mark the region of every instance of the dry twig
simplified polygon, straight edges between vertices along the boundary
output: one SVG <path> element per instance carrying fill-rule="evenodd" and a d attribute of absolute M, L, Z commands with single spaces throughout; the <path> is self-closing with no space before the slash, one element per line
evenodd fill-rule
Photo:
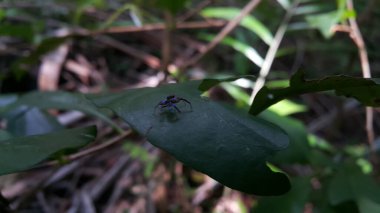
<path fill-rule="evenodd" d="M 263 63 L 257 80 L 256 81 L 254 88 L 251 95 L 250 101 L 251 103 L 254 99 L 259 90 L 264 86 L 266 77 L 269 73 L 272 64 L 275 57 L 277 51 L 285 33 L 291 18 L 292 17 L 296 7 L 298 6 L 300 0 L 296 0 L 293 4 L 288 10 L 283 20 L 278 29 L 272 42 L 266 55 L 265 59 Z"/>
<path fill-rule="evenodd" d="M 148 24 L 141 26 L 134 26 L 112 27 L 104 30 L 94 31 L 96 32 L 87 33 L 88 37 L 90 35 L 96 35 L 110 33 L 110 34 L 121 33 L 137 33 L 142 32 L 157 31 L 161 31 L 165 30 L 165 25 L 161 23 L 156 23 L 158 24 Z M 176 22 L 176 29 L 182 30 L 191 29 L 217 28 L 222 27 L 226 25 L 226 21 L 220 20 L 211 20 L 206 22 L 204 21 L 181 22 Z"/>
<path fill-rule="evenodd" d="M 358 47 L 360 60 L 362 69 L 362 73 L 364 78 L 371 78 L 371 74 L 368 56 L 364 41 L 357 23 L 355 19 L 356 18 L 349 18 L 350 36 L 356 45 Z M 374 149 L 374 143 L 375 135 L 373 127 L 374 112 L 372 107 L 366 107 L 366 129 L 367 133 L 368 141 L 372 149 L 373 147 Z M 347 9 L 348 9 L 353 11 L 354 9 L 353 1 L 352 0 L 348 0 L 346 1 Z"/>

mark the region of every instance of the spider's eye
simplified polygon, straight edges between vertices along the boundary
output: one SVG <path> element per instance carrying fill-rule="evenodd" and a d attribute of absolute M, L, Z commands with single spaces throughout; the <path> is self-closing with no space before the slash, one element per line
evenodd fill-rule
<path fill-rule="evenodd" d="M 170 99 L 172 99 L 176 96 L 172 95 L 168 95 L 170 96 L 167 96 L 168 101 Z"/>

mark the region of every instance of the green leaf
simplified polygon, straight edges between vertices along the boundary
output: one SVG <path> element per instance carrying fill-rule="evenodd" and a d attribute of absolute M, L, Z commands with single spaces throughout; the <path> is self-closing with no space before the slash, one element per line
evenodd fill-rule
<path fill-rule="evenodd" d="M 306 203 L 310 198 L 310 194 L 312 190 L 310 180 L 310 178 L 306 177 L 300 177 L 292 179 L 292 189 L 286 194 L 280 197 L 271 197 L 259 199 L 258 203 L 255 207 L 252 212 L 259 213 L 269 213 L 278 212 L 295 213 L 304 212 L 304 207 Z"/>
<path fill-rule="evenodd" d="M 359 168 L 355 166 L 351 165 L 345 165 L 335 174 L 330 183 L 328 191 L 328 196 L 329 200 L 332 205 L 338 205 L 350 201 L 355 201 L 359 208 L 360 212 L 380 212 L 380 188 L 379 184 L 374 181 L 370 176 L 363 174 Z"/>
<path fill-rule="evenodd" d="M 341 14 L 337 11 L 331 11 L 333 12 L 323 13 L 325 14 L 311 15 L 306 17 L 306 20 L 311 27 L 314 27 L 318 29 L 322 34 L 325 38 L 329 38 L 335 33 L 331 30 L 333 26 L 334 26 L 339 22 Z"/>
<path fill-rule="evenodd" d="M 282 100 L 292 96 L 315 92 L 334 90 L 336 94 L 354 98 L 363 104 L 369 106 L 380 106 L 380 85 L 376 83 L 377 79 L 367 79 L 355 77 L 339 75 L 337 76 L 330 76 L 322 79 L 306 81 L 304 80 L 302 72 L 298 72 L 291 78 L 289 87 L 283 88 L 270 89 L 264 86 L 257 94 L 250 108 L 250 113 L 254 115 L 258 114 L 270 106 Z"/>
<path fill-rule="evenodd" d="M 104 99 L 93 99 L 95 104 L 111 108 L 133 128 L 141 134 L 146 136 L 151 143 L 173 155 L 177 159 L 187 165 L 210 176 L 228 187 L 248 193 L 260 195 L 278 195 L 287 192 L 291 186 L 285 174 L 271 171 L 266 165 L 266 161 L 276 152 L 285 149 L 288 144 L 288 137 L 282 130 L 270 123 L 237 110 L 229 108 L 217 103 L 200 97 L 200 90 L 198 92 L 199 80 L 185 83 L 164 85 L 158 88 L 144 88 L 125 91 L 112 97 L 108 96 Z M 171 94 L 184 98 L 191 102 L 193 111 L 186 103 L 178 103 L 177 107 L 183 112 L 181 113 L 164 108 L 155 110 L 157 104 Z"/>
<path fill-rule="evenodd" d="M 303 123 L 295 119 L 288 117 L 281 116 L 268 110 L 259 115 L 259 117 L 264 119 L 282 128 L 286 132 L 289 137 L 290 141 L 289 147 L 287 149 L 276 154 L 273 160 L 274 162 L 285 163 L 309 163 L 309 154 L 311 150 L 310 146 L 308 144 L 307 131 Z"/>
<path fill-rule="evenodd" d="M 285 116 L 296 113 L 305 112 L 307 109 L 308 108 L 304 105 L 299 104 L 286 99 L 285 99 L 269 107 L 269 109 L 273 111 L 282 116 Z"/>
<path fill-rule="evenodd" d="M 45 134 L 50 132 L 60 130 L 64 128 L 57 122 L 56 118 L 34 107 L 29 107 L 23 106 L 5 116 L 7 120 L 7 130 L 11 133 L 16 136 L 23 136 L 41 134 Z"/>
<path fill-rule="evenodd" d="M 242 21 L 241 20 L 240 25 L 248 29 L 259 36 L 265 43 L 269 45 L 271 44 L 273 40 L 273 36 L 269 29 L 252 15 L 249 15 L 244 17 Z M 201 11 L 201 15 L 206 17 L 213 18 L 219 18 L 227 20 L 231 20 L 237 16 L 241 13 L 241 9 L 237 8 L 227 7 L 209 7 Z"/>
<path fill-rule="evenodd" d="M 155 3 L 157 7 L 168 10 L 174 14 L 183 9 L 188 1 L 189 0 L 154 0 Z"/>
<path fill-rule="evenodd" d="M 231 47 L 242 54 L 259 67 L 261 67 L 264 61 L 264 60 L 258 53 L 255 49 L 247 44 L 228 36 L 221 41 L 221 44 L 224 44 Z M 210 41 L 215 37 L 214 35 L 206 34 L 202 34 L 199 36 L 203 39 Z"/>
<path fill-rule="evenodd" d="M 33 92 L 26 94 L 22 96 L 16 101 L 8 105 L 6 110 L 2 113 L 6 113 L 21 106 L 29 106 L 36 107 L 40 109 L 49 109 L 72 110 L 77 110 L 85 113 L 99 118 L 121 131 L 119 127 L 104 113 L 94 106 L 92 102 L 87 99 L 83 94 L 77 94 L 60 91 L 54 92 Z"/>
<path fill-rule="evenodd" d="M 203 79 L 199 85 L 199 87 L 198 89 L 203 92 L 204 92 L 217 85 L 224 82 L 229 82 L 237 80 L 243 78 L 251 79 L 252 80 L 256 80 L 256 77 L 251 75 L 241 75 L 243 76 L 239 76 L 225 77 L 227 76 L 209 78 Z"/>
<path fill-rule="evenodd" d="M 0 98 L 0 113 L 2 113 L 2 112 L 6 107 L 8 105 L 14 102 L 18 99 L 18 96 L 13 94 L 9 94 L 5 95 L 1 95 Z"/>
<path fill-rule="evenodd" d="M 4 141 L 0 141 L 0 175 L 21 171 L 29 168 L 47 158 L 51 155 L 63 149 L 74 148 L 78 148 L 83 146 L 94 140 L 96 135 L 96 129 L 95 125 L 90 127 L 80 128 L 68 130 L 64 130 L 48 134 L 23 137 L 12 138 Z"/>
<path fill-rule="evenodd" d="M 12 134 L 5 130 L 0 129 L 0 144 L 2 140 L 3 141 L 4 141 L 9 139 L 13 137 Z"/>
<path fill-rule="evenodd" d="M 337 8 L 334 10 L 329 12 L 325 12 L 318 14 L 310 14 L 317 12 L 317 8 L 319 8 L 319 11 L 323 11 L 324 7 L 324 3 L 322 2 L 317 1 L 313 4 L 307 6 L 316 8 L 315 9 L 314 11 L 309 11 L 310 15 L 306 16 L 306 20 L 309 25 L 314 28 L 318 29 L 326 39 L 331 38 L 335 32 L 331 29 L 340 22 L 345 20 L 349 17 L 355 16 L 355 12 L 353 11 L 348 11 L 346 7 L 346 1 L 344 0 L 337 0 Z"/>
<path fill-rule="evenodd" d="M 31 42 L 33 41 L 34 33 L 32 25 L 12 24 L 5 23 L 1 23 L 0 28 L 0 35 L 10 36 L 15 37 L 21 38 L 29 42 Z"/>

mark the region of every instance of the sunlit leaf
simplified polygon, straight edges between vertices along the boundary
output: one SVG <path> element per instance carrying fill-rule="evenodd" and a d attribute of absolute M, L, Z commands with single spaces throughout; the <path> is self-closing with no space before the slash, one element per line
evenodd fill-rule
<path fill-rule="evenodd" d="M 307 109 L 305 105 L 298 104 L 289 100 L 285 99 L 269 107 L 270 110 L 275 112 L 280 115 L 284 116 L 296 113 L 305 112 Z"/>
<path fill-rule="evenodd" d="M 332 31 L 332 27 L 336 25 L 339 22 L 341 14 L 340 13 L 336 11 L 332 11 L 332 12 L 325 13 L 323 14 L 311 15 L 307 16 L 306 19 L 310 26 L 317 28 L 322 34 L 325 38 L 330 38 L 334 33 L 334 31 Z"/>
<path fill-rule="evenodd" d="M 201 81 L 201 82 L 198 89 L 203 92 L 208 90 L 213 87 L 223 82 L 229 82 L 234 81 L 239 79 L 244 78 L 255 80 L 256 80 L 256 77 L 251 75 L 242 75 L 242 76 L 224 77 L 226 76 L 219 77 L 207 78 Z"/>
<path fill-rule="evenodd" d="M 242 54 L 259 67 L 261 67 L 264 61 L 264 60 L 254 48 L 236 39 L 226 36 L 221 42 L 221 44 L 223 44 L 227 45 L 231 47 Z M 201 34 L 200 37 L 206 40 L 211 41 L 215 36 L 207 34 Z"/>
<path fill-rule="evenodd" d="M 242 21 L 241 20 L 240 25 L 248 29 L 258 35 L 266 44 L 270 45 L 273 40 L 273 36 L 269 29 L 252 15 L 249 15 L 244 17 Z M 227 7 L 210 7 L 201 11 L 201 15 L 211 18 L 219 18 L 223 19 L 230 20 L 234 18 L 241 13 L 241 9 L 237 8 Z"/>

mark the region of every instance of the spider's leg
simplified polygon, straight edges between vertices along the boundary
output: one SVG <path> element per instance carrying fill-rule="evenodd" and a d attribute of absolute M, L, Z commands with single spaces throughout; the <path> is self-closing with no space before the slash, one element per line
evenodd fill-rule
<path fill-rule="evenodd" d="M 193 111 L 192 106 L 191 102 L 183 98 L 180 98 L 180 101 L 183 101 L 189 104 L 192 112 L 192 109 Z"/>
<path fill-rule="evenodd" d="M 166 107 L 170 108 L 170 106 L 166 105 L 160 105 L 160 109 L 162 112 L 162 109 Z"/>
<path fill-rule="evenodd" d="M 157 109 L 157 107 L 159 107 L 161 111 L 163 107 L 164 108 L 169 106 L 168 105 L 160 103 L 159 103 L 155 106 L 154 115 L 156 113 Z"/>
<path fill-rule="evenodd" d="M 175 104 L 172 105 L 180 114 L 181 112 Z"/>

